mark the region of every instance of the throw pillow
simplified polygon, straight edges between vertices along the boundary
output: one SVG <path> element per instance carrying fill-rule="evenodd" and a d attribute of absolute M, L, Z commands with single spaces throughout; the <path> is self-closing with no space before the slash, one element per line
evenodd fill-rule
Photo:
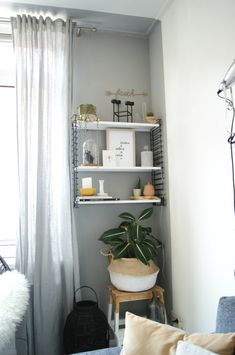
<path fill-rule="evenodd" d="M 176 355 L 219 355 L 215 353 L 198 346 L 184 341 L 180 341 L 177 346 L 176 353 Z"/>
<path fill-rule="evenodd" d="M 142 317 L 140 317 L 126 311 L 124 339 L 121 354 L 122 355 L 171 355 L 175 354 L 176 348 L 178 341 L 183 339 L 185 332 L 171 326 L 158 323 Z"/>
<path fill-rule="evenodd" d="M 235 333 L 207 333 L 209 334 L 203 333 L 195 333 L 184 337 L 184 341 L 186 341 L 192 344 L 194 344 L 207 349 L 213 352 L 217 353 L 221 355 L 231 355 L 234 353 L 235 345 Z"/>
<path fill-rule="evenodd" d="M 169 325 L 158 323 L 142 317 L 137 316 L 129 312 L 126 312 L 124 337 L 121 355 L 176 355 L 177 342 L 182 341 L 186 341 L 191 344 L 196 345 L 213 353 L 224 355 L 233 355 L 235 344 L 235 333 L 228 333 L 224 334 L 220 333 L 211 333 L 207 334 L 203 333 L 197 333 L 189 335 L 182 331 Z"/>

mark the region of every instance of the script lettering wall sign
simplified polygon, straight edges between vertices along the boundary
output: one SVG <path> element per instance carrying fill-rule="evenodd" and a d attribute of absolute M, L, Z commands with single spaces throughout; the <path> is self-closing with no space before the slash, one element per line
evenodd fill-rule
<path fill-rule="evenodd" d="M 105 95 L 108 96 L 116 96 L 114 97 L 123 96 L 129 97 L 142 96 L 148 96 L 148 93 L 146 92 L 135 92 L 135 89 L 131 89 L 123 90 L 119 88 L 115 91 L 105 90 Z"/>

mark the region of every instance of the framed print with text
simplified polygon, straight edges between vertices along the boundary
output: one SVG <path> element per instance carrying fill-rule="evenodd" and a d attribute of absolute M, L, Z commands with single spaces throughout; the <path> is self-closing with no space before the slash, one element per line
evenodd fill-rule
<path fill-rule="evenodd" d="M 135 158 L 135 130 L 133 129 L 117 129 L 110 128 L 106 129 L 106 149 L 109 150 L 115 150 L 116 154 L 116 166 L 121 167 L 133 167 L 136 165 Z"/>

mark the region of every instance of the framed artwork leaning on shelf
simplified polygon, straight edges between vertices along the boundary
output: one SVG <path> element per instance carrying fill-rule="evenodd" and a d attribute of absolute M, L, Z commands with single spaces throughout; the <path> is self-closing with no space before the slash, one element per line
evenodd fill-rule
<path fill-rule="evenodd" d="M 116 154 L 116 166 L 121 167 L 132 167 L 136 166 L 135 157 L 135 130 L 133 129 L 127 129 L 107 128 L 106 131 L 106 149 L 109 150 L 115 150 Z"/>

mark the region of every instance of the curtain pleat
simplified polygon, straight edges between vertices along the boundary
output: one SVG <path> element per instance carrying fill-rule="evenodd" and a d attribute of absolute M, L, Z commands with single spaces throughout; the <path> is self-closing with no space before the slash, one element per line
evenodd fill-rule
<path fill-rule="evenodd" d="M 22 333 L 19 337 L 18 354 L 41 355 L 56 355 L 63 354 L 63 328 L 66 317 L 71 309 L 72 305 L 75 277 L 79 280 L 78 267 L 74 276 L 74 268 L 73 245 L 76 239 L 73 234 L 70 182 L 70 167 L 69 116 L 71 108 L 71 65 L 71 45 L 73 34 L 71 30 L 71 22 L 58 19 L 54 21 L 48 17 L 44 19 L 41 15 L 39 18 L 23 15 L 11 19 L 16 60 L 16 70 L 18 153 L 20 215 L 19 220 L 19 233 L 17 245 L 17 268 L 26 275 L 32 286 L 31 306 L 27 315 L 23 342 Z"/>

